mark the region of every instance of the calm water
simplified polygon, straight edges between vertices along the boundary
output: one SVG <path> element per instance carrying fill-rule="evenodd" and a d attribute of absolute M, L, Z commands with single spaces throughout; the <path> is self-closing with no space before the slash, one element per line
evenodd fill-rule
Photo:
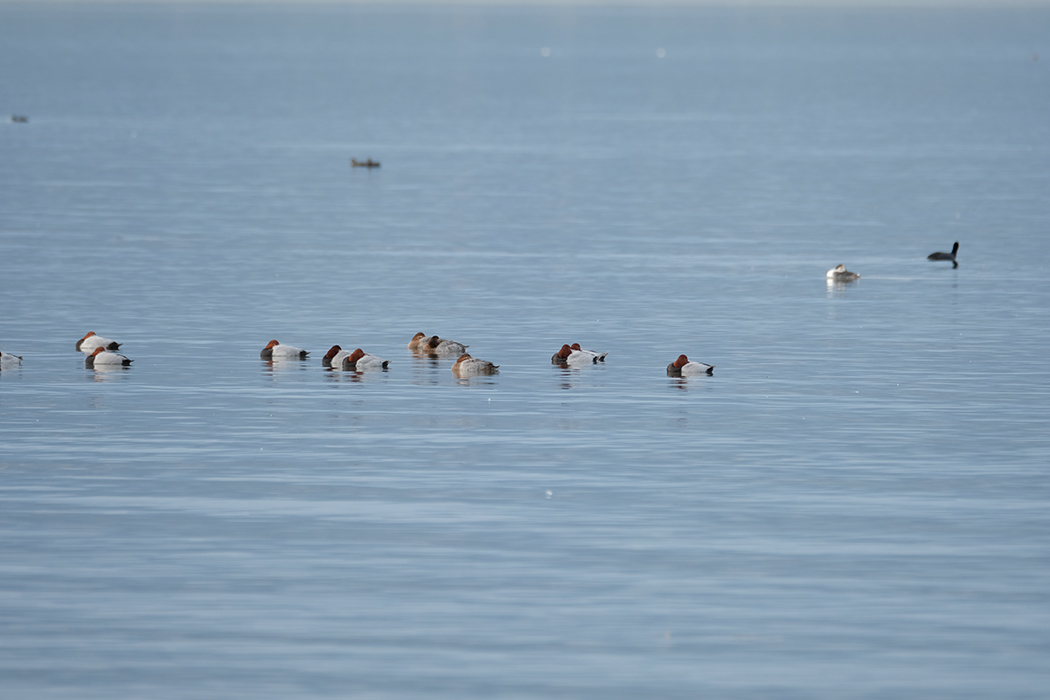
<path fill-rule="evenodd" d="M 0 4 L 0 114 L 28 114 L 28 124 L 0 124 L 0 350 L 25 356 L 22 367 L 0 371 L 0 696 L 7 698 L 1039 698 L 1050 684 L 1050 288 L 1050 10 L 981 12 L 62 5 Z M 472 354 L 502 365 L 499 376 L 457 382 L 447 361 L 414 359 L 404 346 L 420 330 L 469 343 Z M 131 369 L 93 373 L 72 346 L 89 329 L 123 341 Z M 319 358 L 333 342 L 390 358 L 390 371 L 362 376 L 321 370 Z M 564 341 L 611 353 L 606 365 L 567 371 L 548 362 Z M 271 337 L 312 350 L 313 360 L 270 367 L 257 354 Z M 679 352 L 718 366 L 713 377 L 670 380 L 663 369 Z M 839 262 L 863 275 L 859 283 L 828 287 L 824 273 Z M 959 269 L 924 259 L 960 240 Z M 350 169 L 349 157 L 382 160 L 379 170 Z"/>

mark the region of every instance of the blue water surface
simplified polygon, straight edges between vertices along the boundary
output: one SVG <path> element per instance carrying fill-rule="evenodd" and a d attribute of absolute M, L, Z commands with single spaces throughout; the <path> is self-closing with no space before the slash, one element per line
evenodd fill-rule
<path fill-rule="evenodd" d="M 0 125 L 0 350 L 25 358 L 0 376 L 0 698 L 1042 698 L 1050 684 L 1050 372 L 1050 290 L 1046 281 L 1050 194 L 1050 10 L 869 9 L 0 3 L 0 112 L 29 118 Z M 451 359 L 416 358 L 405 345 L 417 330 L 459 340 L 501 369 L 494 377 L 455 379 Z M 121 340 L 130 369 L 90 371 L 73 344 L 89 330 Z M 390 359 L 388 372 L 325 371 L 319 359 L 335 343 Z M 567 341 L 610 353 L 604 365 L 561 369 L 548 359 Z M 264 363 L 258 353 L 271 337 L 312 351 L 306 362 Z M 713 377 L 669 378 L 663 368 L 681 353 L 716 366 Z M 863 276 L 850 285 L 827 285 L 825 272 L 841 262 Z M 959 267 L 925 260 L 960 240 Z M 382 168 L 350 168 L 350 158 L 371 158 Z"/>

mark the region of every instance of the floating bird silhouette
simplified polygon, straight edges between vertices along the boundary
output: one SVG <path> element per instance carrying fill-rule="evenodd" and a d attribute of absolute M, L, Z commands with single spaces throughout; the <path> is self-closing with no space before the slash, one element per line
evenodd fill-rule
<path fill-rule="evenodd" d="M 951 253 L 939 252 L 935 252 L 929 255 L 927 259 L 931 261 L 951 261 L 953 264 L 953 269 L 958 267 L 957 259 L 956 258 L 959 247 L 959 242 L 955 242 L 952 249 Z"/>

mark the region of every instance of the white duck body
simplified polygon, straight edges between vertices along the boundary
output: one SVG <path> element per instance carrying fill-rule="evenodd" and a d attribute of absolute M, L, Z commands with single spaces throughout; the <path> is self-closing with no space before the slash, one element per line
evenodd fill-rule
<path fill-rule="evenodd" d="M 566 360 L 566 364 L 571 366 L 588 365 L 596 364 L 598 361 L 596 353 L 583 351 L 573 351 Z"/>
<path fill-rule="evenodd" d="M 709 364 L 690 361 L 684 365 L 681 369 L 682 376 L 687 376 L 708 375 L 713 374 L 714 366 Z"/>
<path fill-rule="evenodd" d="M 827 279 L 834 282 L 849 282 L 860 278 L 859 274 L 847 270 L 843 264 L 841 264 L 827 272 Z"/>
<path fill-rule="evenodd" d="M 0 368 L 5 367 L 9 367 L 20 366 L 23 357 L 4 352 L 0 352 Z"/>
<path fill-rule="evenodd" d="M 579 343 L 574 343 L 571 347 L 574 352 L 582 353 L 592 359 L 594 363 L 600 362 L 604 362 L 608 352 L 600 353 L 588 350 L 582 349 Z"/>
<path fill-rule="evenodd" d="M 368 371 L 377 370 L 384 370 L 388 368 L 389 361 L 364 352 L 359 348 L 342 360 L 340 366 L 342 370 Z"/>
<path fill-rule="evenodd" d="M 118 349 L 121 344 L 111 339 L 99 336 L 93 332 L 90 332 L 76 343 L 76 349 L 84 354 L 91 355 L 97 347 L 101 347 L 105 349 L 114 351 Z"/>
<path fill-rule="evenodd" d="M 280 344 L 277 340 L 271 340 L 264 349 L 260 353 L 261 358 L 267 360 L 305 360 L 309 352 L 293 346 Z"/>
<path fill-rule="evenodd" d="M 462 377 L 497 374 L 499 366 L 490 362 L 474 358 L 468 354 L 464 354 L 457 359 L 452 367 L 452 371 L 454 375 Z"/>
<path fill-rule="evenodd" d="M 85 359 L 85 366 L 89 368 L 123 366 L 127 366 L 131 364 L 132 360 L 121 354 L 106 350 L 101 347 L 97 347 L 94 352 Z"/>

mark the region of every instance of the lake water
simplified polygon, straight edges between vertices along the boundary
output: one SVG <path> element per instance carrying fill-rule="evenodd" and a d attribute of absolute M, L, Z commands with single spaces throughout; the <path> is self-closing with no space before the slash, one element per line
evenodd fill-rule
<path fill-rule="evenodd" d="M 1050 286 L 1050 11 L 537 8 L 0 3 L 0 114 L 26 114 L 28 123 L 0 123 L 0 350 L 25 356 L 21 367 L 0 370 L 0 698 L 1043 698 L 1050 683 Z M 415 359 L 405 346 L 417 330 L 467 342 L 473 355 L 502 365 L 498 376 L 456 381 L 449 360 Z M 89 371 L 73 343 L 90 330 L 121 340 L 129 370 Z M 387 373 L 324 371 L 319 359 L 334 342 L 391 359 Z M 610 353 L 605 365 L 563 370 L 548 359 L 565 341 Z M 257 354 L 271 337 L 312 351 L 308 362 L 267 364 Z M 670 379 L 663 368 L 681 353 L 716 366 L 713 377 Z M 842 262 L 862 279 L 829 287 L 824 272 Z M 960 240 L 959 267 L 925 260 Z M 372 157 L 381 169 L 350 168 L 349 159 Z"/>

